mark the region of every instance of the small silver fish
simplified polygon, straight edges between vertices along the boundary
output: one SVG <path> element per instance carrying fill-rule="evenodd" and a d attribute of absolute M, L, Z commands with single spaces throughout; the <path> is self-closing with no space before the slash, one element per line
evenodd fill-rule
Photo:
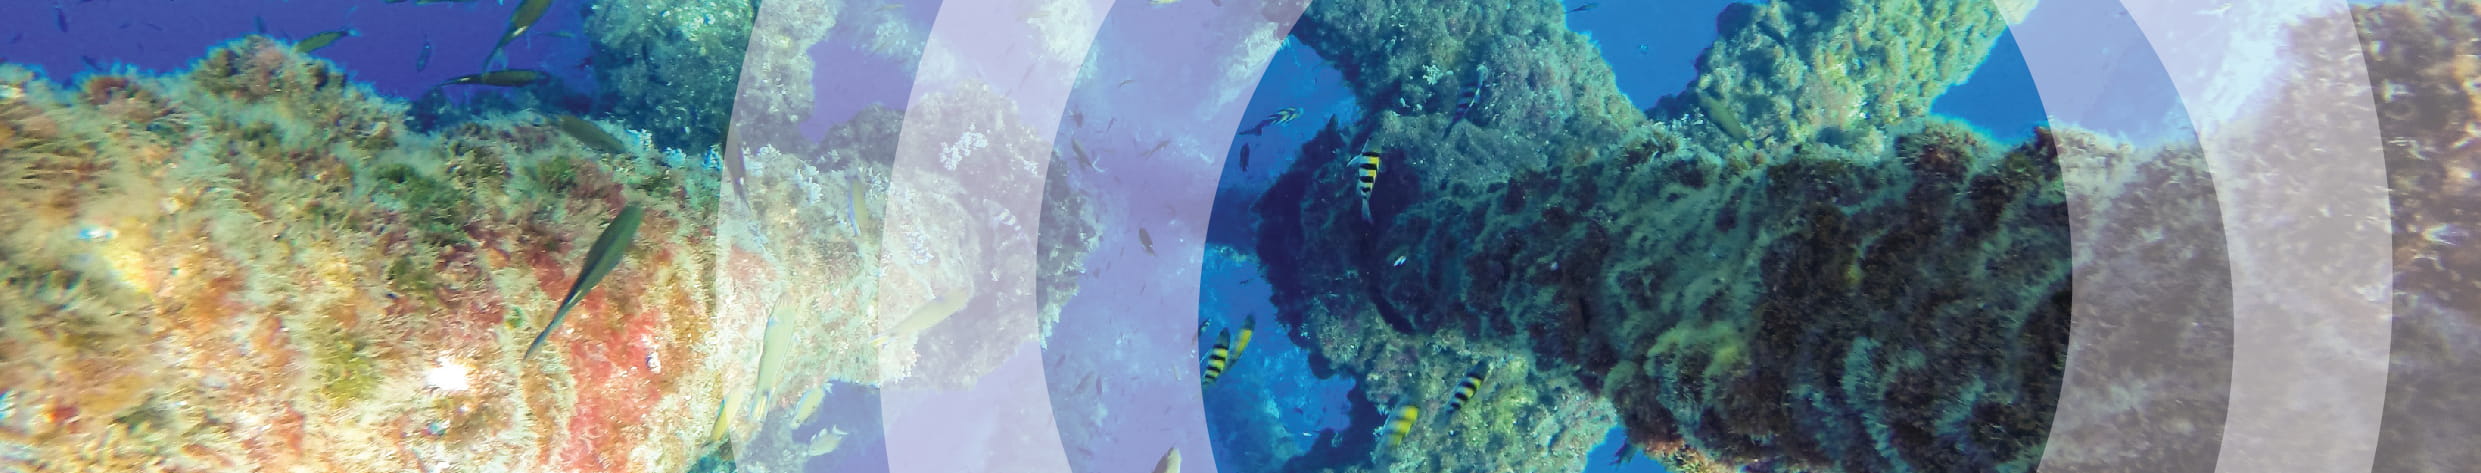
<path fill-rule="evenodd" d="M 1401 266 L 1408 260 L 1409 256 L 1400 256 L 1393 261 L 1392 266 Z"/>
<path fill-rule="evenodd" d="M 433 52 L 433 46 L 430 40 L 426 36 L 418 52 L 414 62 L 414 69 L 418 72 L 425 70 Z"/>

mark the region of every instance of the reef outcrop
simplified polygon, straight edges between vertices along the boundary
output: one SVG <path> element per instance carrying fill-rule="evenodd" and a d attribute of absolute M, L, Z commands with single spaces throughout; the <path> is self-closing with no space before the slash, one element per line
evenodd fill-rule
<path fill-rule="evenodd" d="M 1322 371 L 1359 379 L 1370 404 L 1441 407 L 1459 375 L 1478 363 L 1494 367 L 1488 387 L 1458 416 L 1426 422 L 1406 443 L 1364 452 L 1316 449 L 1300 464 L 1338 471 L 1572 471 L 1611 424 L 1626 425 L 1631 443 L 1678 471 L 1720 471 L 1755 465 L 1782 471 L 2026 471 L 2041 455 L 2070 327 L 2070 211 L 2061 153 L 2117 146 L 2082 133 L 2044 129 L 2027 143 L 1999 144 L 1960 124 L 1924 116 L 1928 101 L 1979 62 L 2011 13 L 1984 2 L 1789 2 L 1736 6 L 1686 102 L 1697 106 L 1654 120 L 1605 108 L 1621 100 L 1593 50 L 1566 32 L 1553 5 L 1525 3 L 1490 11 L 1390 2 L 1316 3 L 1302 19 L 1301 40 L 1340 65 L 1371 112 L 1352 124 L 1330 123 L 1257 204 L 1262 253 L 1281 313 Z M 1380 150 L 1388 164 L 1370 200 L 1373 221 L 1361 221 L 1348 170 L 1324 158 Z M 1447 140 L 1437 140 L 1465 70 L 1488 66 L 1490 95 Z M 1947 12 L 1966 20 L 1906 28 L 1928 12 Z M 1828 106 L 1852 110 L 1833 120 L 1795 117 Z M 1810 77 L 1795 72 L 1841 66 L 1845 77 Z M 1529 74 L 1575 64 L 1582 76 Z M 1873 60 L 1858 49 L 1909 46 Z M 1314 463 L 1360 453 L 1372 462 Z M 1434 82 L 1428 66 L 1458 73 Z"/>
<path fill-rule="evenodd" d="M 246 468 L 428 471 L 446 467 L 599 471 L 678 470 L 694 456 L 720 394 L 711 300 L 712 236 L 704 224 L 714 212 L 717 178 L 705 168 L 672 165 L 642 141 L 610 153 L 586 145 L 545 117 L 525 114 L 467 123 L 433 135 L 408 131 L 402 103 L 378 98 L 334 67 L 261 36 L 214 49 L 192 69 L 177 76 L 95 75 L 64 91 L 20 68 L 0 68 L 0 198 L 22 203 L 0 211 L 0 281 L 0 337 L 0 442 L 9 462 L 48 471 L 231 470 Z M 624 204 L 644 206 L 645 216 L 626 259 L 579 306 L 531 362 L 520 356 L 575 279 L 587 246 Z"/>

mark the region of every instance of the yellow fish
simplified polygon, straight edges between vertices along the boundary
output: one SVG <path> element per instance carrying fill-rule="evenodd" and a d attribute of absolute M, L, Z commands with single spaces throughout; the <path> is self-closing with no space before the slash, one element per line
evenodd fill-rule
<path fill-rule="evenodd" d="M 1234 342 L 1232 349 L 1232 358 L 1237 358 L 1244 352 L 1254 334 L 1255 319 L 1252 317 L 1245 322 Z"/>
<path fill-rule="evenodd" d="M 1176 447 L 1172 447 L 1158 462 L 1157 466 L 1154 468 L 1153 473 L 1178 473 L 1180 468 L 1181 458 Z"/>
<path fill-rule="evenodd" d="M 1201 384 L 1213 384 L 1225 370 L 1230 360 L 1231 352 L 1230 347 L 1230 334 L 1228 330 L 1220 333 L 1217 343 L 1211 350 L 1207 360 Z"/>
<path fill-rule="evenodd" d="M 1420 415 L 1420 409 L 1416 406 L 1408 404 L 1398 409 L 1396 414 L 1385 427 L 1388 432 L 1388 444 L 1399 444 L 1414 426 Z"/>
<path fill-rule="evenodd" d="M 1364 151 L 1356 161 L 1356 170 L 1357 180 L 1356 189 L 1360 199 L 1360 210 L 1362 219 L 1366 222 L 1372 221 L 1368 202 L 1381 169 L 1382 159 L 1379 150 Z"/>

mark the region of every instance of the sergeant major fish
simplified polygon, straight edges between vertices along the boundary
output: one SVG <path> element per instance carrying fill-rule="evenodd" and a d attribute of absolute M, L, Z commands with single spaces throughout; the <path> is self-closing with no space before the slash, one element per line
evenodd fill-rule
<path fill-rule="evenodd" d="M 1445 415 L 1452 416 L 1462 405 L 1468 401 L 1478 392 L 1484 379 L 1486 366 L 1477 366 L 1466 373 L 1463 379 L 1451 393 L 1451 399 L 1443 411 Z"/>
<path fill-rule="evenodd" d="M 1416 424 L 1420 415 L 1420 408 L 1409 403 L 1406 403 L 1395 410 L 1391 418 L 1382 428 L 1382 433 L 1386 434 L 1386 445 L 1399 445 Z"/>
<path fill-rule="evenodd" d="M 1362 219 L 1366 222 L 1372 221 L 1369 200 L 1382 166 L 1382 158 L 1379 150 L 1364 151 L 1356 161 L 1357 184 L 1355 188 L 1360 198 L 1360 212 Z"/>
<path fill-rule="evenodd" d="M 1210 350 L 1202 376 L 1202 385 L 1211 385 L 1221 376 L 1226 369 L 1231 359 L 1232 353 L 1230 346 L 1231 336 L 1228 330 L 1220 333 L 1217 342 Z"/>
<path fill-rule="evenodd" d="M 1482 78 L 1477 75 L 1472 84 L 1461 92 L 1456 106 L 1451 115 L 1451 119 L 1442 133 L 1442 139 L 1451 135 L 1457 124 L 1463 122 L 1474 106 L 1483 92 Z"/>

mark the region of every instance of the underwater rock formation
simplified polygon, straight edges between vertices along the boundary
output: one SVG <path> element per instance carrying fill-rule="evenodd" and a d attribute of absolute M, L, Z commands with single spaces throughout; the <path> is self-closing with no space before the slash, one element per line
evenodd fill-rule
<path fill-rule="evenodd" d="M 1719 41 L 1699 56 L 1697 77 L 1681 95 L 1663 98 L 1651 111 L 1662 116 L 1681 116 L 1695 110 L 1711 126 L 1698 129 L 1702 133 L 1722 132 L 1713 142 L 1747 142 L 1758 148 L 1805 143 L 1826 143 L 1863 150 L 1879 149 L 1887 144 L 1883 131 L 1928 115 L 1930 104 L 1949 86 L 1970 77 L 2010 22 L 2032 8 L 2032 1 L 1897 0 L 1893 1 L 1806 0 L 1731 4 L 1717 21 Z"/>
<path fill-rule="evenodd" d="M 468 123 L 435 135 L 408 132 L 402 103 L 382 100 L 326 62 L 308 59 L 272 39 L 251 37 L 212 51 L 191 70 L 178 76 L 96 75 L 65 91 L 11 65 L 0 71 L 0 199 L 33 204 L 0 208 L 1 331 L 0 362 L 0 446 L 14 453 L 0 462 L 48 471 L 137 471 L 148 465 L 191 471 L 228 471 L 240 468 L 433 471 L 441 468 L 602 471 L 674 471 L 688 464 L 718 400 L 713 367 L 727 364 L 710 329 L 711 219 L 718 179 L 707 169 L 668 166 L 642 143 L 618 153 L 597 152 L 543 117 L 523 115 Z M 646 208 L 628 257 L 575 311 L 532 362 L 518 357 L 576 277 L 587 244 L 625 203 Z"/>
<path fill-rule="evenodd" d="M 2472 284 L 2474 268 L 2481 268 L 2481 247 L 2473 244 L 2474 225 L 2481 220 L 2481 201 L 2473 191 L 2472 176 L 2481 171 L 2481 148 L 2476 148 L 2476 123 L 2481 123 L 2481 94 L 2470 87 L 2481 78 L 2481 46 L 2469 41 L 2481 35 L 2481 2 L 2466 0 L 2416 0 L 2377 6 L 2354 6 L 2361 47 L 2366 56 L 2384 142 L 2394 238 L 2394 336 L 2383 427 L 2374 467 L 2381 471 L 2442 472 L 2467 470 L 2481 460 L 2481 452 L 2449 440 L 2481 436 L 2481 420 L 2472 408 L 2481 387 L 2473 340 L 2481 340 L 2481 316 L 2470 309 L 2472 301 L 2481 300 L 2481 288 Z M 2354 85 L 2310 80 L 2300 87 L 2338 87 Z M 2341 21 L 2327 21 L 2326 27 L 2340 27 Z"/>
<path fill-rule="evenodd" d="M 1330 123 L 1256 205 L 1269 281 L 1296 340 L 1315 349 L 1313 369 L 1354 377 L 1375 405 L 1401 401 L 1436 409 L 1465 369 L 1482 362 L 1498 368 L 1466 414 L 1426 423 L 1405 445 L 1378 447 L 1367 463 L 1334 465 L 1334 471 L 1573 469 L 1611 423 L 1627 425 L 1631 442 L 1679 471 L 1717 471 L 1758 464 L 1784 471 L 2025 471 L 2041 454 L 2067 341 L 2070 257 L 2067 201 L 2060 141 L 2089 146 L 2084 134 L 2043 130 L 2029 143 L 2001 146 L 1960 125 L 1921 116 L 1935 93 L 1979 63 L 2007 14 L 1985 2 L 1903 2 L 1880 9 L 1834 2 L 1776 2 L 1761 6 L 1777 23 L 1727 31 L 1715 52 L 1808 50 L 1826 58 L 1831 32 L 1872 32 L 1868 44 L 1920 44 L 1931 56 L 1907 59 L 1908 69 L 1872 63 L 1834 85 L 1873 93 L 1877 112 L 1851 126 L 1887 132 L 1883 140 L 1818 140 L 1827 123 L 1790 124 L 1817 97 L 1791 93 L 1806 77 L 1755 74 L 1727 54 L 1710 54 L 1701 82 L 1754 82 L 1706 89 L 1767 134 L 1723 133 L 1695 120 L 1652 121 L 1602 108 L 1620 100 L 1590 46 L 1552 39 L 1462 41 L 1480 28 L 1524 38 L 1567 38 L 1557 8 L 1529 3 L 1492 11 L 1374 2 L 1313 4 L 1299 29 L 1303 41 L 1337 62 L 1373 111 L 1352 126 Z M 1458 72 L 1478 63 L 1499 75 L 1471 123 L 1436 141 L 1461 78 L 1432 82 L 1423 64 Z M 1360 221 L 1347 170 L 1326 158 L 1377 149 L 1388 159 L 1370 201 L 1372 222 Z M 1932 29 L 1894 25 L 1925 11 L 1948 11 L 1978 19 Z M 1587 64 L 1581 78 L 1524 71 Z M 1595 409 L 1616 409 L 1616 419 L 1589 415 Z M 1789 101 L 1760 107 L 1759 95 Z"/>
<path fill-rule="evenodd" d="M 774 28 L 752 35 L 760 1 L 651 0 L 593 3 L 585 17 L 583 29 L 593 44 L 592 68 L 602 89 L 596 100 L 616 118 L 630 126 L 655 132 L 657 145 L 669 148 L 701 150 L 719 143 L 733 108 L 745 59 L 761 59 L 750 72 L 775 85 L 798 79 L 801 91 L 808 90 L 809 65 L 806 55 L 784 53 L 785 48 L 805 48 L 833 24 L 831 16 L 789 16 L 794 13 L 817 13 L 822 0 L 764 1 L 768 8 L 788 15 L 768 22 Z M 746 54 L 754 43 L 764 55 Z"/>

